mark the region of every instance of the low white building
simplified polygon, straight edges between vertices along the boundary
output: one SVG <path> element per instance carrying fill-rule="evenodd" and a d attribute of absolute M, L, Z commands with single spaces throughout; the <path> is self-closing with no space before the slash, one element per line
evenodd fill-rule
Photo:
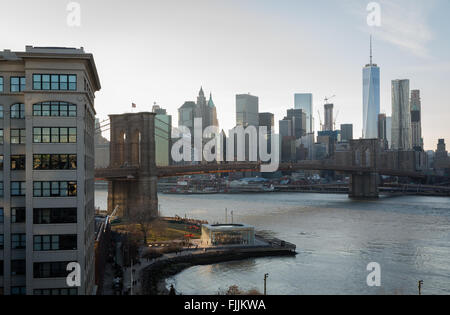
<path fill-rule="evenodd" d="M 255 244 L 255 231 L 253 226 L 246 225 L 242 224 L 216 224 L 210 225 L 205 223 L 202 227 L 202 231 L 201 242 L 203 246 L 210 246 L 233 245 L 241 245 L 246 246 Z"/>

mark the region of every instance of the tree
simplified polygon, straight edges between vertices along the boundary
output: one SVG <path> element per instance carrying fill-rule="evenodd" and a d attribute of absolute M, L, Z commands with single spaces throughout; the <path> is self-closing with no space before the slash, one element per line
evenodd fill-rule
<path fill-rule="evenodd" d="M 128 219 L 129 223 L 134 224 L 132 223 L 137 224 L 139 229 L 142 234 L 144 244 L 146 245 L 149 232 L 151 230 L 153 222 L 157 219 L 156 217 L 152 216 L 150 209 L 148 209 L 144 207 L 134 207 L 134 208 L 130 210 L 129 216 Z"/>

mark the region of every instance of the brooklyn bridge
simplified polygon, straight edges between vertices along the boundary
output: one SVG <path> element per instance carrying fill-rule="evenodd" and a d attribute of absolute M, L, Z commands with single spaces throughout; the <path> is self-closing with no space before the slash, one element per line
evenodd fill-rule
<path fill-rule="evenodd" d="M 209 174 L 252 171 L 259 172 L 261 164 L 257 162 L 231 162 L 191 164 L 157 167 L 155 163 L 155 114 L 150 112 L 143 112 L 118 115 L 110 115 L 110 167 L 95 170 L 95 180 L 108 180 L 108 211 L 111 212 L 117 205 L 125 213 L 134 208 L 148 209 L 156 217 L 158 212 L 157 182 L 159 178 L 199 174 Z M 378 139 L 350 140 L 349 150 L 338 155 L 331 159 L 316 161 L 302 161 L 294 163 L 280 163 L 279 171 L 295 171 L 300 170 L 323 171 L 334 171 L 344 174 L 348 174 L 350 178 L 348 193 L 350 198 L 378 198 L 378 187 L 380 175 L 404 177 L 426 181 L 427 175 L 417 169 L 414 157 L 414 152 L 399 152 L 385 151 Z"/>

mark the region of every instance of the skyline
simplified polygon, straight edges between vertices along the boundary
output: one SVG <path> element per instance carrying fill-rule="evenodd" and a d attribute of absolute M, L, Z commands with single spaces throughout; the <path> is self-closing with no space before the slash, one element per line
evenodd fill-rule
<path fill-rule="evenodd" d="M 381 67 L 381 112 L 391 115 L 391 81 L 397 79 L 410 79 L 412 89 L 421 90 L 425 150 L 435 149 L 439 137 L 450 143 L 450 129 L 443 117 L 450 117 L 450 102 L 445 93 L 450 79 L 450 44 L 442 39 L 448 37 L 450 29 L 444 15 L 450 4 L 442 0 L 428 1 L 379 1 L 382 8 L 381 28 L 366 25 L 366 1 L 319 1 L 312 3 L 285 0 L 281 2 L 267 1 L 198 1 L 198 6 L 176 1 L 134 1 L 132 5 L 121 3 L 77 1 L 81 4 L 81 27 L 67 27 L 66 22 L 66 4 L 54 0 L 22 1 L 7 4 L 13 10 L 23 10 L 23 18 L 34 25 L 32 29 L 20 24 L 5 37 L 1 48 L 22 51 L 25 45 L 46 46 L 83 46 L 86 51 L 94 54 L 102 82 L 102 89 L 96 97 L 97 116 L 101 121 L 109 114 L 130 111 L 132 102 L 137 104 L 137 110 L 150 110 L 155 101 L 178 121 L 177 109 L 186 101 L 194 101 L 200 85 L 207 93 L 212 92 L 221 128 L 228 130 L 233 127 L 235 120 L 235 95 L 249 92 L 259 97 L 260 112 L 271 112 L 275 114 L 275 122 L 281 120 L 287 108 L 294 108 L 294 93 L 313 93 L 315 130 L 319 130 L 318 108 L 323 113 L 323 98 L 336 94 L 335 109 L 340 111 L 336 125 L 350 123 L 354 124 L 354 138 L 360 138 L 362 131 L 362 91 L 361 68 L 369 61 L 368 44 L 369 33 L 374 35 L 374 62 Z M 7 30 L 14 22 L 14 17 L 3 10 L 0 14 L 0 26 Z"/>

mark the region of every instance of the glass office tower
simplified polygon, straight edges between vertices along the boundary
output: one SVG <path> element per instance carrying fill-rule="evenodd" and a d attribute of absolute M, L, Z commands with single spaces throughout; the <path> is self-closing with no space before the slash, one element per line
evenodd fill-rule
<path fill-rule="evenodd" d="M 314 132 L 313 108 L 313 95 L 309 93 L 299 93 L 294 95 L 295 100 L 294 101 L 294 108 L 297 109 L 302 109 L 303 111 L 306 115 L 306 134 Z"/>
<path fill-rule="evenodd" d="M 363 69 L 363 138 L 368 139 L 373 139 L 378 137 L 378 116 L 380 113 L 380 69 L 377 65 L 372 62 L 372 43 L 371 41 L 370 63 L 366 65 Z"/>

